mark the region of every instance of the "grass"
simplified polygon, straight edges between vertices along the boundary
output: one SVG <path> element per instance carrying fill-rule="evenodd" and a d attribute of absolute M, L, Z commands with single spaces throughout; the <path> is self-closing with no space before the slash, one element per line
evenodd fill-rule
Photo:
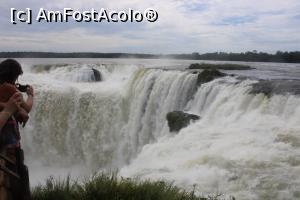
<path fill-rule="evenodd" d="M 56 180 L 52 177 L 48 178 L 45 185 L 39 185 L 32 190 L 32 200 L 218 200 L 220 195 L 206 197 L 200 197 L 195 195 L 194 191 L 188 192 L 177 187 L 170 183 L 162 181 L 141 181 L 129 179 L 118 179 L 116 174 L 100 174 L 80 184 L 75 181 L 71 181 L 69 176 L 64 180 Z"/>
<path fill-rule="evenodd" d="M 192 64 L 187 68 L 192 69 L 213 69 L 230 70 L 248 70 L 255 69 L 247 65 L 233 64 L 216 64 L 200 63 L 195 63 L 193 64 Z"/>

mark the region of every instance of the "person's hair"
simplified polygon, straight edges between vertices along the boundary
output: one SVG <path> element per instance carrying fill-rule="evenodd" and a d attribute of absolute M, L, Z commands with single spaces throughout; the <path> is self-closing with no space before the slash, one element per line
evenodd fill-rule
<path fill-rule="evenodd" d="M 14 82 L 18 77 L 19 75 L 23 74 L 22 68 L 20 64 L 20 63 L 13 59 L 7 59 L 0 63 L 0 83 L 8 82 L 9 83 L 14 84 Z"/>

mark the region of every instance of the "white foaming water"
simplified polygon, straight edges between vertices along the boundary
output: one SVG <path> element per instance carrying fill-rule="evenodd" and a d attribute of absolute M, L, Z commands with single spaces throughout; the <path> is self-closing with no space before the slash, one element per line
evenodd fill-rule
<path fill-rule="evenodd" d="M 197 75 L 181 71 L 167 71 L 159 69 L 147 69 L 130 65 L 73 64 L 65 66 L 46 67 L 48 70 L 32 71 L 27 68 L 22 81 L 34 84 L 36 92 L 36 99 L 29 123 L 24 130 L 23 143 L 31 173 L 31 181 L 35 184 L 51 174 L 62 175 L 70 173 L 75 176 L 86 175 L 101 169 L 119 169 L 122 176 L 136 177 L 174 181 L 183 188 L 191 189 L 195 183 L 197 192 L 205 194 L 222 193 L 235 196 L 239 199 L 291 199 L 300 198 L 300 180 L 297 176 L 300 171 L 300 97 L 291 95 L 275 95 L 269 98 L 261 94 L 249 94 L 253 81 L 238 81 L 233 78 L 224 78 L 196 87 Z M 176 109 L 200 115 L 200 120 L 183 129 L 177 134 L 169 132 L 165 117 L 167 113 Z M 89 71 L 92 67 L 101 71 L 104 81 L 90 84 Z"/>
<path fill-rule="evenodd" d="M 86 167 L 87 174 L 105 167 L 110 169 L 119 168 L 134 158 L 144 145 L 155 141 L 160 137 L 160 133 L 166 126 L 165 116 L 167 112 L 178 109 L 182 109 L 195 91 L 196 75 L 173 71 L 167 71 L 138 68 L 130 66 L 121 68 L 115 67 L 104 73 L 104 81 L 97 83 L 86 83 L 76 82 L 72 79 L 63 80 L 64 74 L 67 78 L 72 70 L 71 66 L 60 67 L 59 74 L 55 68 L 45 73 L 29 73 L 24 77 L 24 81 L 32 83 L 36 89 L 36 98 L 30 122 L 26 128 L 23 138 L 23 145 L 29 156 L 28 161 L 38 158 L 44 165 L 65 168 L 75 165 L 79 168 Z M 96 68 L 102 72 L 105 68 Z M 78 71 L 77 65 L 73 70 Z M 57 74 L 62 78 L 57 79 Z M 83 80 L 80 77 L 77 81 Z M 86 69 L 87 65 L 82 67 Z"/>
<path fill-rule="evenodd" d="M 175 180 L 176 183 L 188 189 L 192 188 L 195 183 L 198 193 L 230 194 L 240 199 L 291 199 L 298 198 L 300 182 L 298 175 L 300 171 L 300 138 L 299 134 L 300 128 L 300 98 L 293 96 L 274 96 L 269 99 L 262 94 L 256 95 L 248 95 L 249 85 L 248 80 L 238 84 L 226 84 L 215 81 L 204 85 L 199 88 L 194 98 L 188 105 L 186 109 L 203 117 L 202 119 L 186 128 L 182 129 L 176 136 L 161 138 L 157 143 L 146 145 L 135 160 L 120 171 L 122 176 L 137 176 L 142 178 Z"/>

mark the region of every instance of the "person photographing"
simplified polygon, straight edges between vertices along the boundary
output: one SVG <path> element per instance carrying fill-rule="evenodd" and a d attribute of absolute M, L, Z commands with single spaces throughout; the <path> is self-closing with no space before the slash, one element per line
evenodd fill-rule
<path fill-rule="evenodd" d="M 5 104 L 2 104 L 3 108 L 3 109 L 0 113 L 0 134 L 2 129 L 2 128 L 6 123 L 9 118 L 18 110 L 23 100 L 22 97 L 21 93 L 16 92 Z"/>
<path fill-rule="evenodd" d="M 23 86 L 17 83 L 18 78 L 23 72 L 20 64 L 16 60 L 8 59 L 0 63 L 0 162 L 2 162 L 0 173 L 0 200 L 11 199 L 25 200 L 30 199 L 29 181 L 28 170 L 24 163 L 24 154 L 21 148 L 19 125 L 25 126 L 29 118 L 29 113 L 32 109 L 34 92 L 32 87 L 28 85 Z M 23 98 L 20 92 L 26 93 L 27 97 L 26 102 Z M 1 176 L 2 178 L 2 184 L 1 181 Z"/>

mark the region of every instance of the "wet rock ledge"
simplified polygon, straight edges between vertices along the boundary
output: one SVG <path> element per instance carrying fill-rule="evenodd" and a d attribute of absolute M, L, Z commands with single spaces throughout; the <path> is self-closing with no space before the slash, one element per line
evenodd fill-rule
<path fill-rule="evenodd" d="M 187 68 L 190 69 L 204 69 L 202 70 L 209 69 L 227 70 L 249 70 L 256 69 L 247 65 L 235 64 L 217 64 L 199 63 L 193 63 Z"/>
<path fill-rule="evenodd" d="M 167 119 L 170 132 L 177 132 L 181 130 L 182 128 L 187 127 L 190 123 L 192 121 L 198 120 L 201 118 L 197 115 L 186 113 L 182 111 L 171 111 L 173 112 L 169 112 L 166 116 Z"/>
<path fill-rule="evenodd" d="M 259 80 L 259 82 L 253 84 L 251 89 L 250 94 L 257 94 L 262 93 L 267 96 L 269 97 L 274 94 L 283 94 L 281 95 L 287 94 L 300 95 L 300 80 L 291 80 L 279 79 L 276 79 L 272 80 Z"/>
<path fill-rule="evenodd" d="M 217 78 L 223 77 L 228 75 L 226 74 L 221 72 L 215 69 L 207 69 L 205 70 L 204 70 L 198 74 L 197 82 L 197 86 L 200 86 L 201 84 L 209 82 Z"/>

